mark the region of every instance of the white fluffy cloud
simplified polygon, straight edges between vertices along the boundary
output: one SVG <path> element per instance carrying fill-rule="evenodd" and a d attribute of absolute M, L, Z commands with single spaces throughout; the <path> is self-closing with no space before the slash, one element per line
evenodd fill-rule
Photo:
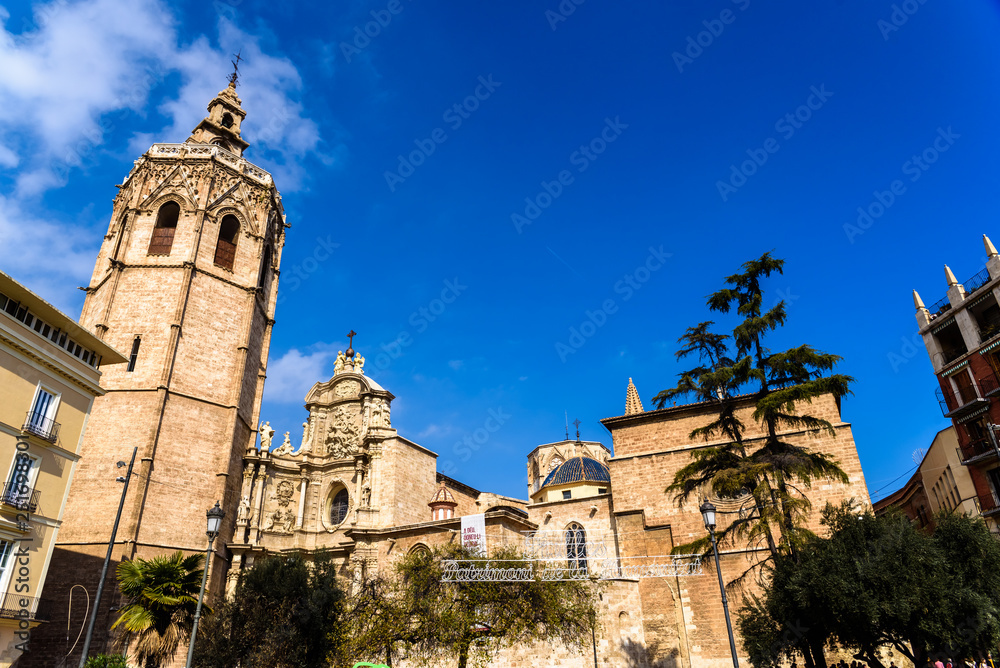
<path fill-rule="evenodd" d="M 258 37 L 240 29 L 229 16 L 218 19 L 218 35 L 193 37 L 181 29 L 167 4 L 158 0 L 55 0 L 34 6 L 34 20 L 19 28 L 10 25 L 10 13 L 0 5 L 0 177 L 11 183 L 9 192 L 0 191 L 0 247 L 18 247 L 18 258 L 8 253 L 2 267 L 38 290 L 43 282 L 61 283 L 64 296 L 67 283 L 86 283 L 96 251 L 96 237 L 70 220 L 26 220 L 24 212 L 39 211 L 38 198 L 49 190 L 64 185 L 77 167 L 106 156 L 105 143 L 114 132 L 127 136 L 131 152 L 123 163 L 121 177 L 127 173 L 128 162 L 156 141 L 183 142 L 206 113 L 207 102 L 225 86 L 231 53 L 241 49 L 246 60 L 239 92 L 248 114 L 242 133 L 252 146 L 248 157 L 273 173 L 280 188 L 286 192 L 303 186 L 302 162 L 309 154 L 329 163 L 331 151 L 320 153 L 321 137 L 317 124 L 307 117 L 300 99 L 302 80 L 294 63 L 263 51 Z M 137 114 L 145 116 L 153 104 L 167 119 L 164 126 L 139 134 L 133 128 Z M 165 90 L 162 84 L 168 76 L 181 83 L 176 90 Z"/>
<path fill-rule="evenodd" d="M 304 353 L 293 347 L 280 357 L 271 359 L 268 365 L 264 401 L 275 404 L 292 403 L 300 404 L 313 384 L 332 376 L 332 369 L 326 371 L 336 357 L 337 351 L 332 344 L 319 343 L 312 346 Z"/>

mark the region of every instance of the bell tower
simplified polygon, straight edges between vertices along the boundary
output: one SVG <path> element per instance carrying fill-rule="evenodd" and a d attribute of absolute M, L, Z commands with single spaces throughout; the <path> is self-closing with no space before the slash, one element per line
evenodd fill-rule
<path fill-rule="evenodd" d="M 108 393 L 95 401 L 68 496 L 43 602 L 51 622 L 33 632 L 27 665 L 48 665 L 43 654 L 63 657 L 69 592 L 76 583 L 86 586 L 92 600 L 122 491 L 116 461 L 127 459 L 138 446 L 135 471 L 129 487 L 113 553 L 113 561 L 185 551 L 205 553 L 206 512 L 218 500 L 227 511 L 210 565 L 210 591 L 220 592 L 229 557 L 225 547 L 233 535 L 243 456 L 255 443 L 286 225 L 280 195 L 269 174 L 244 158 L 248 144 L 240 135 L 246 113 L 237 94 L 235 74 L 228 87 L 211 99 L 207 115 L 183 144 L 155 144 L 139 158 L 121 184 L 88 288 L 80 322 L 117 349 L 129 354 L 129 364 L 103 368 L 102 384 Z M 117 601 L 113 563 L 106 583 L 91 654 L 103 651 Z M 74 638 L 85 612 L 84 598 L 77 593 L 72 602 L 71 633 Z M 68 665 L 78 662 L 81 641 Z"/>

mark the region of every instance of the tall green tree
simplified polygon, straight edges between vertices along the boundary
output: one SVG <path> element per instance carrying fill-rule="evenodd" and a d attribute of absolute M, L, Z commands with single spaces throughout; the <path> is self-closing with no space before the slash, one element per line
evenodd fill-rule
<path fill-rule="evenodd" d="M 589 582 L 559 582 L 536 579 L 529 582 L 444 582 L 443 560 L 473 558 L 466 550 L 455 546 L 438 549 L 432 554 L 418 553 L 407 556 L 398 566 L 392 578 L 363 587 L 360 599 L 353 597 L 346 617 L 350 620 L 346 635 L 351 639 L 346 653 L 355 660 L 383 661 L 390 665 L 393 660 L 406 656 L 409 660 L 427 663 L 452 657 L 460 668 L 470 665 L 484 665 L 503 648 L 539 641 L 558 641 L 569 648 L 582 649 L 588 644 L 595 621 L 595 585 Z M 520 554 L 510 547 L 497 550 L 488 560 L 495 568 L 523 567 Z"/>
<path fill-rule="evenodd" d="M 870 666 L 883 668 L 878 649 L 888 645 L 921 668 L 933 660 L 979 658 L 1000 640 L 1000 545 L 981 520 L 958 514 L 942 516 L 932 538 L 919 531 L 901 513 L 875 517 L 870 511 L 859 513 L 850 503 L 824 509 L 823 522 L 830 530 L 829 538 L 811 538 L 795 560 L 783 554 L 775 564 L 773 576 L 761 596 L 747 603 L 739 613 L 738 625 L 753 668 L 777 668 L 781 658 L 797 650 L 800 639 L 807 634 L 849 649 Z"/>
<path fill-rule="evenodd" d="M 785 325 L 787 317 L 785 300 L 778 300 L 766 310 L 762 280 L 783 272 L 784 261 L 767 253 L 742 265 L 741 271 L 724 279 L 727 286 L 707 296 L 708 309 L 724 314 L 734 312 L 740 318 L 730 334 L 711 333 L 712 320 L 690 327 L 680 339 L 679 359 L 697 355 L 698 365 L 680 374 L 678 384 L 653 398 L 658 408 L 683 395 L 716 405 L 716 419 L 692 432 L 690 437 L 723 441 L 717 446 L 697 450 L 691 463 L 679 471 L 668 490 L 680 503 L 707 489 L 722 499 L 751 494 L 753 510 L 722 529 L 720 540 L 765 543 L 771 560 L 783 551 L 793 553 L 809 532 L 802 528 L 811 505 L 804 491 L 818 478 L 847 482 L 848 477 L 833 458 L 784 439 L 781 434 L 788 429 L 826 432 L 836 437 L 834 427 L 826 420 L 803 412 L 803 406 L 826 394 L 838 400 L 850 392 L 851 377 L 832 372 L 841 357 L 821 352 L 806 344 L 775 353 L 766 346 L 766 336 Z M 747 392 L 753 404 L 752 418 L 764 436 L 748 442 L 747 428 L 737 411 L 746 401 Z"/>
<path fill-rule="evenodd" d="M 341 630 L 344 594 L 338 583 L 335 565 L 325 554 L 321 554 L 310 564 L 298 556 L 276 556 L 263 559 L 241 572 L 232 598 L 222 603 L 216 613 L 205 621 L 199 632 L 194 661 L 197 668 L 326 668 L 343 640 Z"/>
<path fill-rule="evenodd" d="M 198 554 L 185 557 L 180 550 L 171 555 L 120 562 L 116 571 L 119 589 L 126 602 L 112 628 L 121 628 L 118 642 L 120 647 L 130 647 L 134 658 L 145 668 L 156 668 L 173 657 L 181 643 L 189 637 L 200 590 L 203 571 L 201 567 L 203 556 Z M 203 606 L 208 615 L 212 609 Z"/>

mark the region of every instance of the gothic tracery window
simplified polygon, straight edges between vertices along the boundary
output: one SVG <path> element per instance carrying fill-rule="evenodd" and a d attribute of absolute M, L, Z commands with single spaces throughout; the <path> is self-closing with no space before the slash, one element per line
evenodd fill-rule
<path fill-rule="evenodd" d="M 169 255 L 171 250 L 180 212 L 180 207 L 176 202 L 170 201 L 163 204 L 159 209 L 148 249 L 148 255 Z"/>
<path fill-rule="evenodd" d="M 346 489 L 341 489 L 336 494 L 333 499 L 331 506 L 331 513 L 330 515 L 332 524 L 337 525 L 341 524 L 347 516 L 349 505 L 349 496 Z"/>
<path fill-rule="evenodd" d="M 219 266 L 232 271 L 234 263 L 237 241 L 240 225 L 236 217 L 232 215 L 227 215 L 222 219 L 215 254 L 214 263 Z"/>
<path fill-rule="evenodd" d="M 572 523 L 567 527 L 566 536 L 566 544 L 568 568 L 575 569 L 581 569 L 586 571 L 587 567 L 586 534 L 584 529 L 579 523 Z"/>

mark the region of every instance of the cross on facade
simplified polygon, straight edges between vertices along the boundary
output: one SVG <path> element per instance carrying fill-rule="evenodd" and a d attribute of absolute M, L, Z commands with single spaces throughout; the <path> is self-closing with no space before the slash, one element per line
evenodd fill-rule
<path fill-rule="evenodd" d="M 349 348 L 353 348 L 353 337 L 357 335 L 357 334 L 353 329 L 348 333 L 349 341 Z"/>

